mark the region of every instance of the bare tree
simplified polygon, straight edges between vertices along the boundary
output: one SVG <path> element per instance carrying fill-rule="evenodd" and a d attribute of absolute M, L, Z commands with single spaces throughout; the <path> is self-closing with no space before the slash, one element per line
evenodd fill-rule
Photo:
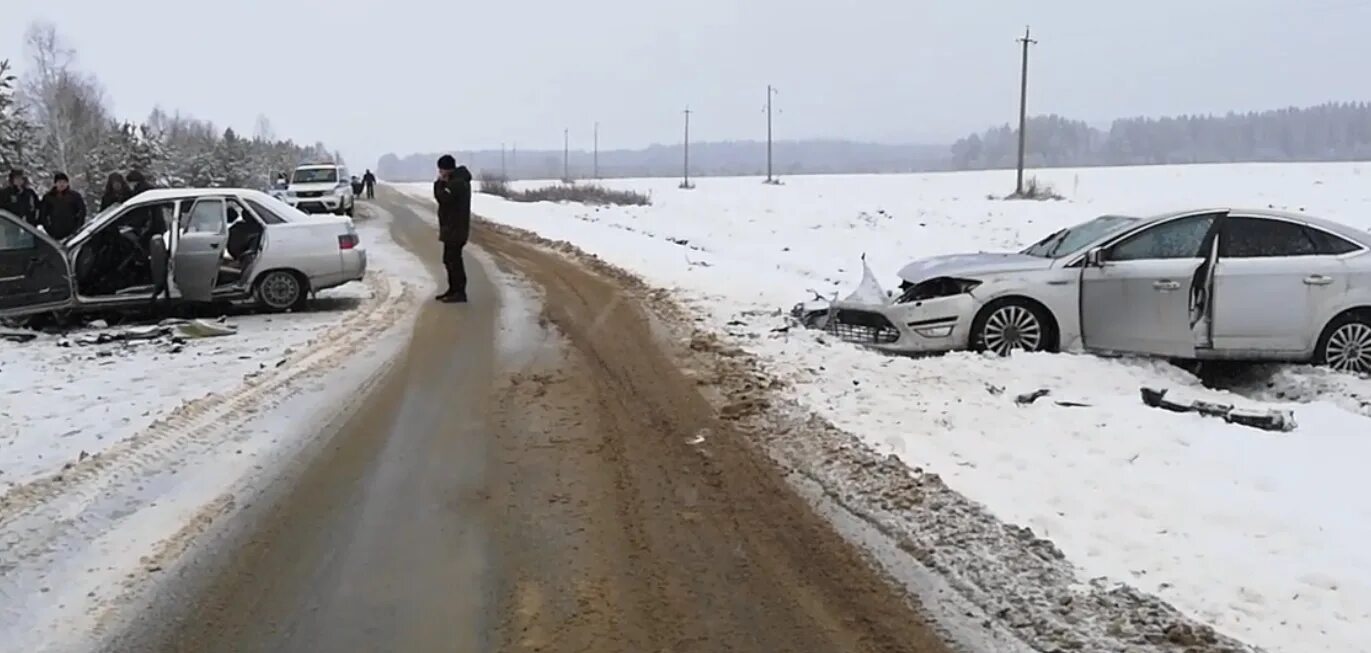
<path fill-rule="evenodd" d="M 111 122 L 105 105 L 103 91 L 95 79 L 74 69 L 75 52 L 62 41 L 53 24 L 45 22 L 34 22 L 26 33 L 25 44 L 32 67 L 22 86 L 22 97 L 40 133 L 43 163 L 50 169 L 75 172 L 83 167 L 85 155 L 97 146 Z"/>

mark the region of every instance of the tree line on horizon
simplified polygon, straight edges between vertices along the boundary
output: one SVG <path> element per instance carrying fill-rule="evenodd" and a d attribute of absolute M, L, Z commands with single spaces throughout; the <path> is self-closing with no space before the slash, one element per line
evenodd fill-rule
<path fill-rule="evenodd" d="M 52 23 L 36 22 L 27 31 L 24 45 L 28 68 L 21 76 L 7 60 L 0 60 L 0 180 L 12 169 L 23 169 L 40 194 L 56 172 L 66 172 L 75 187 L 88 194 L 100 192 L 109 173 L 138 170 L 157 185 L 179 187 L 266 187 L 272 174 L 293 169 L 298 163 L 308 161 L 341 161 L 341 156 L 320 143 L 304 145 L 276 137 L 267 118 L 259 115 L 254 136 L 243 136 L 231 128 L 220 129 L 214 123 L 157 108 L 143 121 L 126 121 L 113 115 L 98 79 L 76 67 L 76 51 L 65 44 Z"/>
<path fill-rule="evenodd" d="M 1256 112 L 1154 118 L 1138 117 L 1115 120 L 1106 130 L 1058 115 L 1034 116 L 1028 120 L 1025 157 L 1028 168 L 1202 163 L 1371 160 L 1371 102 L 1350 102 Z M 827 139 L 777 141 L 774 146 L 775 169 L 779 175 L 890 173 L 1014 168 L 1017 160 L 1018 128 L 1005 124 L 958 140 L 951 145 L 897 145 Z M 752 176 L 765 174 L 765 141 L 730 141 L 691 143 L 691 174 L 702 176 Z M 455 152 L 476 170 L 517 178 L 560 179 L 563 173 L 563 150 L 508 151 L 486 150 Z M 682 174 L 681 144 L 599 152 L 599 177 L 668 177 Z M 407 155 L 385 154 L 378 163 L 377 172 L 382 178 L 400 181 L 430 179 L 438 152 Z M 587 179 L 593 177 L 593 153 L 573 149 L 569 163 L 572 178 Z"/>
<path fill-rule="evenodd" d="M 1341 161 L 1371 159 L 1371 103 L 1348 102 L 1256 112 L 1154 118 L 1138 117 L 1115 120 L 1107 129 L 1097 129 L 1082 121 L 1052 115 L 1030 118 L 1026 132 L 1025 164 L 1029 167 L 1065 167 L 1245 162 Z M 1007 124 L 958 140 L 951 148 L 951 168 L 963 170 L 1015 167 L 1017 157 L 1018 130 Z"/>

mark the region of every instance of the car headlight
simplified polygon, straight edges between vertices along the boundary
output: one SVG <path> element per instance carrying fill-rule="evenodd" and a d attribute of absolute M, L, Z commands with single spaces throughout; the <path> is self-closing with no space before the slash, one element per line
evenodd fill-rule
<path fill-rule="evenodd" d="M 295 198 L 296 196 L 296 192 L 294 191 L 287 190 L 282 193 L 285 197 L 290 198 Z"/>

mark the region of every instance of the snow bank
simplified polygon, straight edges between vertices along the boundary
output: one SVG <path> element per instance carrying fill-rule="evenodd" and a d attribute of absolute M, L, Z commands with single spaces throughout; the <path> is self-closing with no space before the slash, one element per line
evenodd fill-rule
<path fill-rule="evenodd" d="M 1360 467 L 1370 452 L 1371 381 L 1296 366 L 1260 368 L 1225 392 L 1205 390 L 1187 373 L 1158 362 L 1101 359 L 1082 355 L 1032 355 L 1003 360 L 964 354 L 922 359 L 888 358 L 807 333 L 773 333 L 782 311 L 811 295 L 850 291 L 861 277 L 861 255 L 887 282 L 910 258 L 943 253 L 1014 248 L 1036 240 L 1056 229 L 1106 213 L 1144 214 L 1209 205 L 1303 210 L 1365 228 L 1371 225 L 1371 164 L 1247 165 L 1056 170 L 1034 173 L 1070 199 L 1062 202 L 1001 201 L 987 198 L 1012 188 L 1013 172 L 875 176 L 792 177 L 776 188 L 754 178 L 699 179 L 695 191 L 678 190 L 675 180 L 610 180 L 605 185 L 651 194 L 652 207 L 592 207 L 570 204 L 517 204 L 478 194 L 474 210 L 490 219 L 565 240 L 666 288 L 793 384 L 795 398 L 874 448 L 941 475 L 952 487 L 1004 519 L 1052 540 L 1078 568 L 1081 580 L 1103 577 L 1155 594 L 1191 615 L 1249 643 L 1280 651 L 1362 651 L 1371 608 L 1371 495 L 1362 490 Z M 1300 428 L 1287 434 L 1267 433 L 1200 416 L 1171 414 L 1142 406 L 1138 392 L 1142 385 L 1172 388 L 1194 397 L 1249 406 L 1293 408 Z M 1052 393 L 1032 406 L 1015 405 L 1015 394 L 1046 388 Z M 416 198 L 428 198 L 428 185 L 410 187 Z M 1088 404 L 1064 408 L 1053 399 Z"/>

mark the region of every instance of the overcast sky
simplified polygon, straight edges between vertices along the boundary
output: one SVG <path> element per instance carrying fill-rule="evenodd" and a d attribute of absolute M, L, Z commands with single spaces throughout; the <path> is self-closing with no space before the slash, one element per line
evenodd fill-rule
<path fill-rule="evenodd" d="M 279 135 L 339 147 L 355 165 L 370 165 L 383 153 L 479 148 L 517 143 L 520 148 L 560 148 L 563 128 L 570 128 L 573 147 L 589 147 L 593 122 L 600 121 L 602 149 L 680 141 L 681 109 L 691 105 L 693 140 L 764 138 L 765 85 L 777 85 L 777 138 L 831 137 L 899 142 L 944 142 L 1017 116 L 1019 53 L 1015 40 L 1029 22 L 1039 43 L 1031 53 L 1030 113 L 1056 113 L 1100 123 L 1119 116 L 1217 112 L 1313 104 L 1329 100 L 1370 100 L 1371 0 L 1151 0 L 1145 3 L 1091 0 L 600 0 L 558 1 L 365 0 L 6 0 L 0 14 L 0 58 L 22 59 L 22 32 L 32 19 L 51 19 L 79 54 L 79 64 L 99 77 L 120 116 L 143 118 L 155 104 L 251 132 L 257 113 L 268 115 Z"/>

